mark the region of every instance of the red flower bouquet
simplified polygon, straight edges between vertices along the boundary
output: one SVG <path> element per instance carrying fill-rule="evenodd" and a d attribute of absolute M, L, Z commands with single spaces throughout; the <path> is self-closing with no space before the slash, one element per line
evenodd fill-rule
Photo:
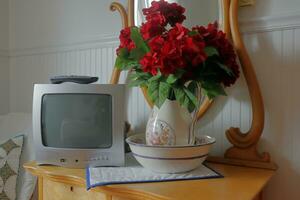
<path fill-rule="evenodd" d="M 147 87 L 149 96 L 156 106 L 160 107 L 166 99 L 176 100 L 183 106 L 192 111 L 198 106 L 198 101 L 196 97 L 196 89 L 200 86 L 202 90 L 209 98 L 213 98 L 219 95 L 226 95 L 224 88 L 234 84 L 239 75 L 239 67 L 236 61 L 236 55 L 232 45 L 226 37 L 225 33 L 218 29 L 217 23 L 210 24 L 207 26 L 196 26 L 191 29 L 186 28 L 182 24 L 186 17 L 184 16 L 185 8 L 175 3 L 169 3 L 163 0 L 158 1 L 153 1 L 150 8 L 143 9 L 143 13 L 146 18 L 146 22 L 139 27 L 129 27 L 122 30 L 120 36 L 120 45 L 117 51 L 116 67 L 122 70 L 131 70 L 130 80 L 132 86 L 138 86 Z"/>

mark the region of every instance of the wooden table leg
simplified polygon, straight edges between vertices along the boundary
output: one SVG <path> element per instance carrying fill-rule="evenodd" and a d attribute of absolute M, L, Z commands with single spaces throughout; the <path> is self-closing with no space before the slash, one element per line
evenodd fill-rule
<path fill-rule="evenodd" d="M 252 200 L 263 200 L 263 191 L 262 191 Z"/>
<path fill-rule="evenodd" d="M 38 200 L 43 200 L 43 178 L 39 176 L 38 179 Z"/>

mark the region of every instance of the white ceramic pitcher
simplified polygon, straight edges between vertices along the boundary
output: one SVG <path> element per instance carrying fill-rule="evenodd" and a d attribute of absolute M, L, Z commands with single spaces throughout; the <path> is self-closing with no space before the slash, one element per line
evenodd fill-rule
<path fill-rule="evenodd" d="M 167 99 L 160 108 L 154 106 L 149 118 L 146 129 L 146 143 L 149 145 L 188 145 L 194 143 L 194 122 L 193 118 L 186 108 L 182 107 L 177 101 L 172 101 Z"/>

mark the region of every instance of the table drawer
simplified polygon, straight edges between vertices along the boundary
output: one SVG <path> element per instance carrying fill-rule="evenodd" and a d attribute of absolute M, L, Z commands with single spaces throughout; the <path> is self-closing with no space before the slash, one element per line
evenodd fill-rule
<path fill-rule="evenodd" d="M 104 194 L 99 192 L 87 191 L 86 188 L 82 187 L 74 186 L 67 184 L 55 182 L 47 179 L 43 179 L 43 200 L 108 200 L 112 198 L 106 198 L 108 197 Z"/>

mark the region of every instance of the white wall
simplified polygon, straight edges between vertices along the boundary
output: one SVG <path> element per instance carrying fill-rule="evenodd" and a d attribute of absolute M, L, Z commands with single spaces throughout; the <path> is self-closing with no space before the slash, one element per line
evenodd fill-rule
<path fill-rule="evenodd" d="M 300 50 L 300 1 L 296 0 L 256 0 L 257 4 L 253 7 L 246 7 L 241 9 L 240 16 L 245 33 L 244 37 L 256 70 L 259 81 L 262 89 L 266 110 L 266 121 L 263 139 L 261 143 L 261 149 L 265 149 L 271 153 L 273 159 L 279 166 L 278 172 L 268 186 L 264 194 L 265 198 L 269 200 L 275 200 L 288 199 L 295 200 L 300 199 L 300 192 L 299 188 L 300 180 L 300 155 L 299 157 L 300 147 L 299 126 L 300 113 L 299 101 L 300 102 L 299 88 L 300 62 L 299 56 Z"/>
<path fill-rule="evenodd" d="M 57 45 L 70 44 L 82 42 L 85 42 L 99 38 L 100 36 L 114 34 L 118 33 L 121 25 L 121 22 L 117 13 L 113 14 L 109 11 L 109 6 L 111 1 L 107 0 L 23 0 L 10 0 L 10 45 L 11 49 L 18 49 L 54 46 Z"/>
<path fill-rule="evenodd" d="M 120 28 L 120 22 L 117 14 L 110 13 L 107 9 L 110 1 L 94 0 L 83 1 L 77 0 L 10 0 L 10 44 L 12 51 L 10 62 L 10 112 L 31 112 L 31 103 L 32 87 L 33 83 L 47 83 L 49 75 L 64 74 L 71 74 L 100 75 L 100 83 L 108 83 L 114 61 L 114 51 L 118 43 L 116 36 Z M 256 0 L 257 4 L 253 7 L 242 8 L 240 15 L 243 22 L 244 38 L 255 67 L 265 101 L 266 113 L 266 123 L 261 148 L 271 152 L 272 157 L 279 166 L 278 173 L 267 187 L 265 194 L 266 200 L 275 200 L 284 199 L 295 200 L 300 199 L 300 190 L 296 187 L 300 184 L 299 129 L 300 97 L 298 92 L 300 70 L 299 66 L 300 34 L 300 0 Z M 251 116 L 250 104 L 245 83 L 242 77 L 234 87 L 228 90 L 229 97 L 220 97 L 198 125 L 200 134 L 208 134 L 216 137 L 218 141 L 213 150 L 213 154 L 220 156 L 229 145 L 223 132 L 230 126 L 238 126 L 245 130 L 249 128 Z M 129 99 L 128 118 L 137 132 L 143 131 L 149 110 L 139 89 L 133 89 L 128 92 Z M 125 79 L 125 75 L 122 75 L 122 83 Z"/>
<path fill-rule="evenodd" d="M 0 0 L 0 115 L 3 114 L 7 113 L 9 108 L 9 81 L 8 77 L 9 69 L 9 60 L 8 56 L 9 42 L 9 12 L 9 1 L 7 0 Z"/>
<path fill-rule="evenodd" d="M 8 39 L 9 31 L 8 33 L 9 22 L 8 18 L 9 12 L 9 0 L 1 0 L 0 3 L 0 50 L 7 50 L 9 45 Z"/>
<path fill-rule="evenodd" d="M 0 55 L 0 115 L 5 114 L 9 112 L 9 75 L 9 58 L 10 57 L 6 56 L 6 51 L 4 55 Z"/>
<path fill-rule="evenodd" d="M 281 15 L 292 15 L 300 11 L 300 1 L 298 0 L 255 0 L 255 3 L 256 2 L 254 6 L 241 8 L 241 18 L 245 20 L 258 19 L 264 17 L 269 17 Z"/>

